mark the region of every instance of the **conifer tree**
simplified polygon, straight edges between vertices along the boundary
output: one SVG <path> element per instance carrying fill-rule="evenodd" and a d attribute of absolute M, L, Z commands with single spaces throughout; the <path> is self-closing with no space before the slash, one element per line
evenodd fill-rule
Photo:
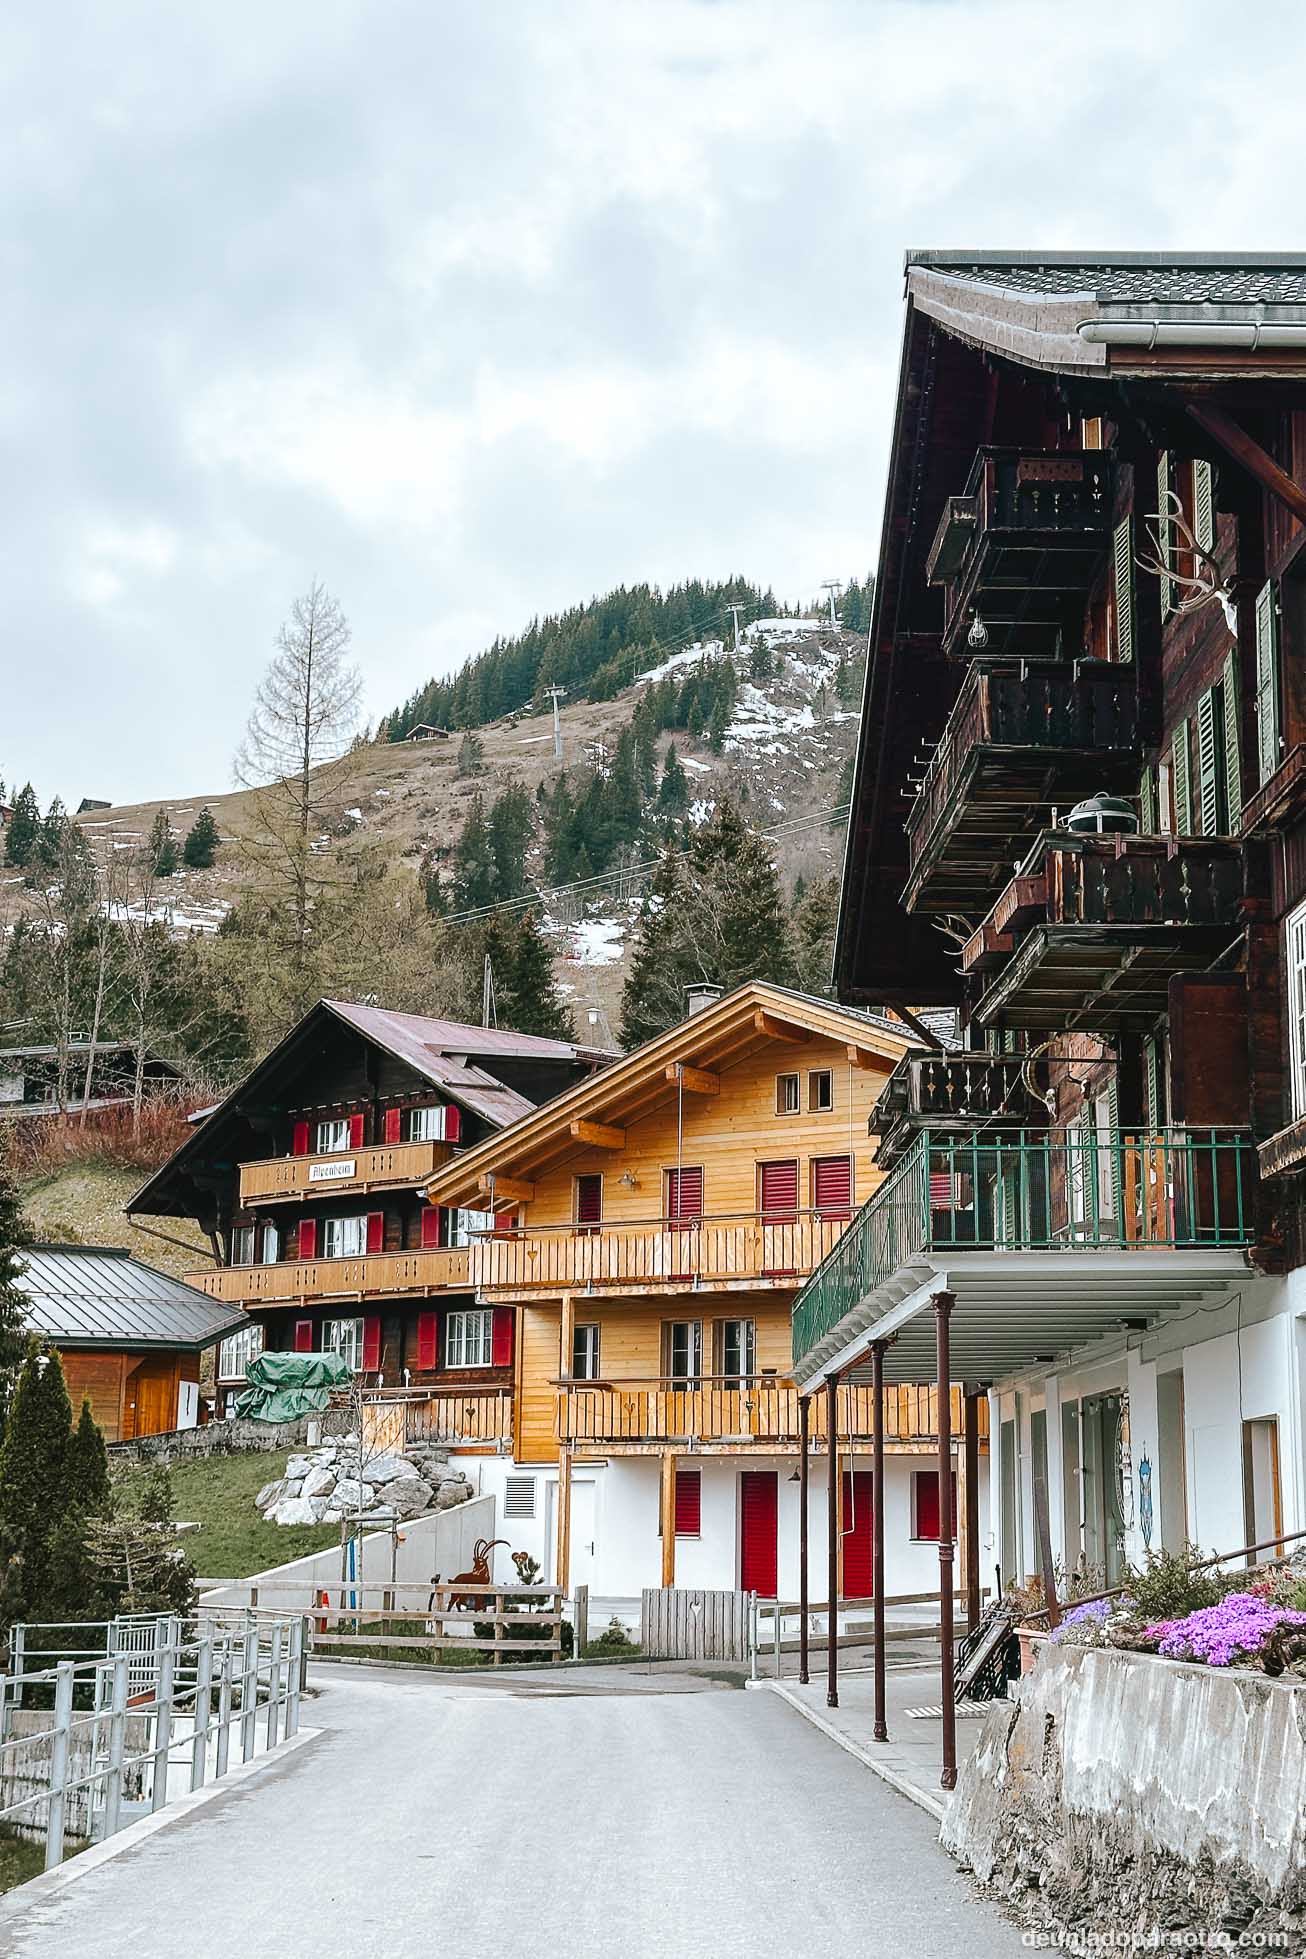
<path fill-rule="evenodd" d="M 210 808 L 206 805 L 199 812 L 184 842 L 182 856 L 187 868 L 206 869 L 213 865 L 220 838 L 217 825 Z"/>
<path fill-rule="evenodd" d="M 21 1210 L 17 1185 L 12 1172 L 7 1147 L 0 1146 L 0 1442 L 3 1435 L 19 1371 L 26 1355 L 28 1340 L 24 1314 L 25 1302 L 19 1283 L 23 1267 L 22 1250 L 32 1242 L 32 1235 Z"/>
<path fill-rule="evenodd" d="M 832 997 L 833 952 L 839 900 L 840 879 L 834 874 L 814 882 L 804 893 L 795 892 L 795 905 L 792 921 L 792 937 L 796 984 L 803 990 L 826 997 Z"/>
<path fill-rule="evenodd" d="M 3 1443 L 0 1447 L 0 1546 L 6 1563 L 0 1587 L 4 1619 L 40 1616 L 49 1576 L 51 1541 L 69 1506 L 69 1461 L 72 1426 L 71 1409 L 59 1354 L 32 1340 L 17 1382 Z"/>
<path fill-rule="evenodd" d="M 14 803 L 12 816 L 5 834 L 7 863 L 17 868 L 27 868 L 41 831 L 40 811 L 32 785 L 29 781 L 18 793 Z"/>
<path fill-rule="evenodd" d="M 145 857 L 148 868 L 158 877 L 167 877 L 173 875 L 177 869 L 178 855 L 176 840 L 166 809 L 161 808 L 156 812 L 145 848 Z"/>
<path fill-rule="evenodd" d="M 494 921 L 498 951 L 488 944 L 496 975 L 501 1022 L 520 1032 L 550 1038 L 569 1040 L 576 1038 L 572 1018 L 556 987 L 551 952 L 532 909 L 517 914 L 501 916 Z"/>
<path fill-rule="evenodd" d="M 678 756 L 674 741 L 668 747 L 664 763 L 662 779 L 659 787 L 657 805 L 659 815 L 669 821 L 675 820 L 684 814 L 689 805 L 689 790 L 687 777 Z"/>
<path fill-rule="evenodd" d="M 457 756 L 456 773 L 459 778 L 467 778 L 482 773 L 484 751 L 483 744 L 478 736 L 470 732 L 464 735 L 460 743 Z"/>
<path fill-rule="evenodd" d="M 108 1461 L 103 1434 L 93 1415 L 89 1399 L 84 1398 L 78 1423 L 70 1438 L 68 1458 L 68 1489 L 70 1506 L 87 1516 L 105 1514 L 111 1506 Z"/>
<path fill-rule="evenodd" d="M 454 905 L 459 910 L 479 909 L 492 903 L 501 895 L 498 889 L 494 851 L 489 827 L 486 819 L 483 796 L 478 792 L 472 799 L 454 854 Z"/>
<path fill-rule="evenodd" d="M 487 821 L 489 847 L 493 859 L 496 897 L 503 901 L 522 897 L 527 890 L 526 857 L 534 835 L 535 819 L 529 794 L 521 785 L 513 784 L 503 790 L 490 809 Z"/>

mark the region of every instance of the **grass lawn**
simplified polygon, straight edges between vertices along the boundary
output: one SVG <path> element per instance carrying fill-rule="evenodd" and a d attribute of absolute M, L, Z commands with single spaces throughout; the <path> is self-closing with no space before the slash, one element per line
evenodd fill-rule
<path fill-rule="evenodd" d="M 248 1452 L 169 1466 L 177 1521 L 198 1523 L 202 1528 L 185 1534 L 181 1542 L 198 1575 L 204 1578 L 241 1578 L 340 1542 L 339 1524 L 278 1527 L 263 1520 L 253 1505 L 258 1489 L 284 1471 L 285 1453 Z M 134 1464 L 118 1472 L 124 1479 L 140 1475 L 144 1466 Z"/>
<path fill-rule="evenodd" d="M 24 1839 L 0 1830 L 0 1893 L 7 1892 L 41 1874 L 44 1868 L 44 1844 Z M 70 1844 L 70 1852 L 85 1847 L 80 1843 Z"/>

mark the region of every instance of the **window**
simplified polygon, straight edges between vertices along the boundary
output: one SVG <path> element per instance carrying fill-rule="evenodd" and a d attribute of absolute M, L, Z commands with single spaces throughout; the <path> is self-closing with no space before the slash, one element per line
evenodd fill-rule
<path fill-rule="evenodd" d="M 415 1142 L 445 1139 L 445 1123 L 446 1111 L 443 1106 L 414 1108 L 407 1113 L 407 1140 Z"/>
<path fill-rule="evenodd" d="M 759 1208 L 762 1214 L 773 1217 L 795 1218 L 797 1212 L 799 1168 L 796 1158 L 762 1163 L 758 1167 Z"/>
<path fill-rule="evenodd" d="M 323 1256 L 327 1258 L 364 1256 L 367 1248 L 367 1216 L 326 1219 L 323 1226 L 324 1241 Z"/>
<path fill-rule="evenodd" d="M 319 1121 L 316 1126 L 316 1153 L 323 1154 L 347 1151 L 350 1147 L 350 1123 L 348 1117 Z"/>
<path fill-rule="evenodd" d="M 263 1351 L 264 1338 L 262 1326 L 251 1322 L 220 1342 L 217 1371 L 217 1378 L 222 1381 L 244 1380 L 248 1364 Z"/>
<path fill-rule="evenodd" d="M 1287 968 L 1291 1092 L 1293 1117 L 1306 1116 L 1306 904 L 1301 904 L 1289 915 L 1285 925 Z"/>
<path fill-rule="evenodd" d="M 1173 735 L 1171 754 L 1171 786 L 1173 802 L 1173 834 L 1182 837 L 1193 835 L 1193 818 L 1191 784 L 1189 723 L 1185 721 L 1176 728 Z"/>
<path fill-rule="evenodd" d="M 603 1212 L 603 1179 L 601 1174 L 578 1175 L 575 1180 L 575 1217 L 577 1226 L 595 1228 L 601 1223 Z"/>
<path fill-rule="evenodd" d="M 800 1076 L 795 1073 L 787 1073 L 776 1076 L 776 1113 L 782 1115 L 799 1113 L 801 1109 L 800 1086 Z"/>
<path fill-rule="evenodd" d="M 684 1470 L 677 1468 L 675 1474 L 674 1503 L 674 1530 L 677 1537 L 685 1536 L 696 1537 L 701 1536 L 701 1472 L 697 1470 Z"/>
<path fill-rule="evenodd" d="M 572 1377 L 577 1380 L 593 1381 L 598 1379 L 600 1374 L 600 1326 L 596 1323 L 575 1324 L 573 1331 Z"/>
<path fill-rule="evenodd" d="M 812 1207 L 820 1216 L 828 1218 L 849 1218 L 852 1207 L 852 1160 L 849 1155 L 813 1159 L 811 1165 Z"/>
<path fill-rule="evenodd" d="M 451 1311 L 446 1315 L 445 1366 L 452 1368 L 468 1368 L 487 1367 L 492 1364 L 492 1311 L 488 1309 Z"/>
<path fill-rule="evenodd" d="M 937 1470 L 915 1472 L 912 1477 L 911 1511 L 913 1540 L 937 1541 L 940 1534 L 939 1480 Z M 951 1477 L 952 1491 L 952 1535 L 956 1535 L 956 1473 Z"/>
<path fill-rule="evenodd" d="M 684 1384 L 695 1384 L 700 1380 L 702 1371 L 702 1321 L 677 1321 L 663 1323 L 663 1373 L 666 1378 Z"/>
<path fill-rule="evenodd" d="M 277 1226 L 271 1222 L 265 1222 L 261 1228 L 259 1242 L 259 1262 L 266 1265 L 278 1262 L 280 1255 L 280 1238 Z"/>
<path fill-rule="evenodd" d="M 808 1108 L 810 1112 L 827 1112 L 833 1110 L 833 1074 L 829 1069 L 808 1071 Z"/>
<path fill-rule="evenodd" d="M 715 1358 L 715 1371 L 725 1377 L 736 1378 L 751 1376 L 756 1372 L 756 1328 L 753 1319 L 728 1319 L 717 1323 L 717 1352 Z"/>
<path fill-rule="evenodd" d="M 452 1247 L 467 1247 L 474 1243 L 477 1234 L 493 1230 L 495 1225 L 494 1212 L 452 1209 L 448 1213 L 448 1244 Z"/>
<path fill-rule="evenodd" d="M 236 1266 L 247 1266 L 254 1264 L 255 1242 L 255 1229 L 253 1225 L 244 1225 L 232 1228 L 231 1237 L 231 1265 Z"/>
<path fill-rule="evenodd" d="M 322 1344 L 321 1351 L 338 1353 L 344 1358 L 353 1372 L 361 1370 L 363 1354 L 363 1322 L 362 1317 L 324 1321 L 322 1329 Z"/>
<path fill-rule="evenodd" d="M 672 1221 L 694 1221 L 702 1218 L 704 1192 L 702 1167 L 685 1167 L 665 1170 L 665 1187 L 666 1217 Z"/>
<path fill-rule="evenodd" d="M 1279 646 L 1279 610 L 1274 582 L 1267 582 L 1258 593 L 1255 606 L 1256 685 L 1255 708 L 1257 720 L 1258 784 L 1263 785 L 1278 770 L 1280 755 Z"/>

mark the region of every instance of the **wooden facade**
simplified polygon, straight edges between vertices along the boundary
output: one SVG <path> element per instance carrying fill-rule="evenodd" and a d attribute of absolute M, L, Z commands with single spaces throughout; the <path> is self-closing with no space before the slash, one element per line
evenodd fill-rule
<path fill-rule="evenodd" d="M 199 1357 L 195 1353 L 77 1350 L 65 1346 L 60 1353 L 73 1412 L 80 1410 L 83 1399 L 87 1400 L 108 1444 L 172 1431 L 176 1428 L 181 1384 L 199 1382 Z"/>

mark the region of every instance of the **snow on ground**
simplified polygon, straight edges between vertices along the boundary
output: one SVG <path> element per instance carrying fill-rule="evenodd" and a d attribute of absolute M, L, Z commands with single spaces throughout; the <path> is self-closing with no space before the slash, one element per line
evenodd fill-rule
<path fill-rule="evenodd" d="M 711 765 L 688 756 L 681 758 L 682 766 L 686 769 L 702 774 L 712 773 Z"/>
<path fill-rule="evenodd" d="M 820 619 L 780 618 L 754 620 L 745 630 L 748 636 L 762 635 L 769 639 L 830 631 L 828 620 Z"/>
<path fill-rule="evenodd" d="M 227 901 L 215 898 L 211 903 L 185 908 L 165 899 L 150 905 L 124 905 L 116 900 L 101 906 L 102 911 L 114 918 L 142 924 L 161 923 L 168 929 L 180 932 L 189 931 L 216 932 L 231 907 Z"/>
<path fill-rule="evenodd" d="M 622 957 L 627 927 L 620 921 L 606 918 L 596 918 L 582 921 L 571 929 L 569 953 L 580 965 L 600 966 L 614 963 Z"/>
<path fill-rule="evenodd" d="M 670 656 L 661 664 L 638 675 L 639 680 L 652 682 L 659 681 L 668 674 L 699 663 L 705 658 L 719 656 L 723 650 L 723 640 L 716 639 L 704 642 L 696 642 L 681 652 Z"/>
<path fill-rule="evenodd" d="M 361 808 L 357 807 L 347 809 L 345 814 L 356 822 L 360 822 L 363 820 Z"/>
<path fill-rule="evenodd" d="M 711 815 L 715 807 L 714 801 L 710 799 L 702 799 L 694 801 L 688 812 L 688 820 L 696 826 L 703 824 Z"/>

